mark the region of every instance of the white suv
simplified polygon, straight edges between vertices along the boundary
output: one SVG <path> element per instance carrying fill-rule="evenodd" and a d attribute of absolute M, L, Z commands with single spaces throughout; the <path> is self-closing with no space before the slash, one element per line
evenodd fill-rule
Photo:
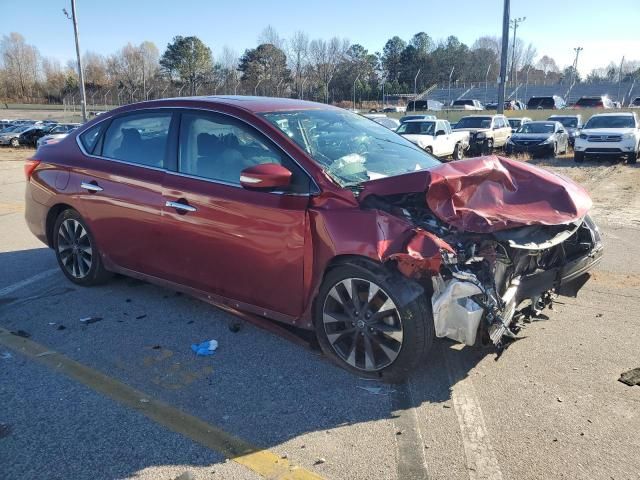
<path fill-rule="evenodd" d="M 574 151 L 574 160 L 579 163 L 583 162 L 586 155 L 624 156 L 629 163 L 635 163 L 640 153 L 640 125 L 636 113 L 628 113 L 621 112 L 617 113 L 598 114 L 591 117 L 575 140 Z"/>

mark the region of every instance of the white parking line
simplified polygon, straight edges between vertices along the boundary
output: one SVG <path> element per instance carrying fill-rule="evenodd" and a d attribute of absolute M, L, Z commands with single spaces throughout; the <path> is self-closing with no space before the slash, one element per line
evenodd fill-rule
<path fill-rule="evenodd" d="M 0 297 L 5 296 L 13 292 L 33 283 L 44 279 L 52 275 L 57 272 L 59 272 L 59 268 L 51 268 L 53 269 L 46 270 L 26 279 L 8 286 L 0 289 Z"/>
<path fill-rule="evenodd" d="M 480 405 L 474 386 L 468 372 L 460 363 L 460 354 L 456 352 L 450 352 L 443 348 L 448 374 L 452 387 L 452 402 L 460 426 L 468 471 L 470 480 L 502 480 L 502 476 L 497 459 L 493 450 Z"/>

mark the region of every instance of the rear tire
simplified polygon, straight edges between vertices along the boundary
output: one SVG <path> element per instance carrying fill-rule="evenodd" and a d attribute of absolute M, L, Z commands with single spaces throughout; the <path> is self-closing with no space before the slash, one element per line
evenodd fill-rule
<path fill-rule="evenodd" d="M 636 164 L 637 162 L 638 154 L 637 152 L 633 152 L 629 154 L 628 153 L 627 162 L 629 164 Z"/>
<path fill-rule="evenodd" d="M 420 294 L 410 301 L 401 301 L 410 292 L 416 292 L 416 285 L 398 272 L 393 272 L 372 262 L 364 261 L 358 264 L 352 263 L 341 265 L 329 271 L 322 283 L 314 309 L 314 321 L 317 338 L 322 350 L 334 363 L 350 372 L 362 377 L 381 379 L 389 383 L 399 383 L 404 381 L 415 367 L 422 361 L 432 344 L 434 336 L 434 326 L 430 305 L 427 296 Z"/>
<path fill-rule="evenodd" d="M 492 139 L 489 139 L 485 141 L 484 146 L 484 154 L 486 155 L 490 155 L 493 153 L 494 147 L 494 143 Z"/>
<path fill-rule="evenodd" d="M 103 283 L 111 277 L 111 273 L 105 269 L 94 237 L 85 222 L 76 210 L 69 209 L 62 212 L 57 218 L 53 228 L 53 246 L 59 266 L 67 278 L 74 283 L 83 286 L 91 286 Z"/>
<path fill-rule="evenodd" d="M 462 160 L 464 157 L 464 152 L 462 147 L 460 143 L 456 143 L 452 156 L 453 161 L 454 160 Z"/>
<path fill-rule="evenodd" d="M 583 163 L 585 155 L 584 152 L 578 152 L 574 151 L 574 162 L 577 163 Z"/>

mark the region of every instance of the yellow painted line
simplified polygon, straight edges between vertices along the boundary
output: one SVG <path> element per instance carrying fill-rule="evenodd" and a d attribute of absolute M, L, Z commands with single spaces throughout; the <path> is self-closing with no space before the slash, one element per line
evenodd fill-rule
<path fill-rule="evenodd" d="M 19 213 L 24 212 L 24 204 L 22 203 L 8 203 L 0 202 L 0 213 Z"/>
<path fill-rule="evenodd" d="M 0 327 L 0 344 L 73 379 L 98 392 L 105 395 L 126 406 L 141 413 L 161 425 L 185 436 L 266 478 L 276 480 L 323 480 L 315 473 L 293 465 L 273 452 L 259 448 L 220 429 L 169 405 L 154 399 L 144 393 L 98 371 L 88 367 L 33 341 L 12 334 L 7 330 Z"/>

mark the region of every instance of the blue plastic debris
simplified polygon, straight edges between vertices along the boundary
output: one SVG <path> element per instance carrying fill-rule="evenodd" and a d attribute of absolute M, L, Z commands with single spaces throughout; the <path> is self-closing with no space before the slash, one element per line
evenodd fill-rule
<path fill-rule="evenodd" d="M 206 356 L 213 355 L 218 346 L 218 342 L 215 340 L 211 340 L 196 344 L 191 344 L 191 348 L 193 352 L 200 356 Z"/>

